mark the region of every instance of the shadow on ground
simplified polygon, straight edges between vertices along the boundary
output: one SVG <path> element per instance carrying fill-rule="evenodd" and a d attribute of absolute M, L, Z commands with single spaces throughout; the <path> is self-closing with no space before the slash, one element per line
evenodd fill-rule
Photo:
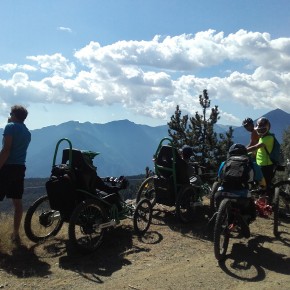
<path fill-rule="evenodd" d="M 222 270 L 229 275 L 240 280 L 256 282 L 265 279 L 265 270 L 267 270 L 281 274 L 290 275 L 290 257 L 284 254 L 276 252 L 269 248 L 269 245 L 276 243 L 277 249 L 283 247 L 283 244 L 278 240 L 274 238 L 262 235 L 257 235 L 244 242 L 234 242 L 230 254 L 226 257 L 225 261 L 219 263 Z"/>
<path fill-rule="evenodd" d="M 59 257 L 59 267 L 65 269 L 73 271 L 87 279 L 96 283 L 103 283 L 103 277 L 109 277 L 115 272 L 132 263 L 126 257 L 142 252 L 149 252 L 150 249 L 145 244 L 151 244 L 158 243 L 162 240 L 162 236 L 155 232 L 149 232 L 143 237 L 138 239 L 140 242 L 140 246 L 133 245 L 134 236 L 132 226 L 125 226 L 123 225 L 107 232 L 101 245 L 94 253 L 86 255 L 77 253 L 71 249 L 69 245 L 67 247 L 67 255 Z"/>
<path fill-rule="evenodd" d="M 173 207 L 162 206 L 158 205 L 160 206 L 154 208 L 153 215 L 152 224 L 160 226 L 164 226 L 168 227 L 171 231 L 179 232 L 182 236 L 186 236 L 190 238 L 207 239 L 205 240 L 212 239 L 213 224 L 209 222 L 212 215 L 208 206 L 204 206 L 199 209 L 196 213 L 193 220 L 188 223 L 183 223 L 179 221 L 175 213 L 175 208 Z"/>
<path fill-rule="evenodd" d="M 9 253 L 0 253 L 0 267 L 5 271 L 10 274 L 19 277 L 17 278 L 38 277 L 44 277 L 51 274 L 50 265 L 44 261 L 40 261 L 39 257 L 35 254 L 34 247 L 29 248 L 23 245 L 19 245 L 21 246 L 16 247 Z"/>

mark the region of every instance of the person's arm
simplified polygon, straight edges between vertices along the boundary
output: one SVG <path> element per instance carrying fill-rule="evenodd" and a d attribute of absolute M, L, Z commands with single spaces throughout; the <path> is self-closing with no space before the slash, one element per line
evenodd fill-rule
<path fill-rule="evenodd" d="M 9 157 L 12 144 L 13 137 L 10 135 L 5 135 L 3 138 L 3 145 L 2 149 L 0 153 L 0 170 L 8 158 Z"/>
<path fill-rule="evenodd" d="M 225 161 L 223 161 L 220 166 L 218 170 L 218 176 L 217 176 L 219 180 L 222 178 L 222 170 L 225 164 Z"/>
<path fill-rule="evenodd" d="M 252 152 L 257 150 L 262 147 L 265 147 L 264 143 L 258 143 L 254 145 L 247 148 L 247 152 Z"/>
<path fill-rule="evenodd" d="M 259 142 L 259 138 L 260 138 L 256 131 L 257 130 L 253 130 L 251 133 L 251 137 L 250 142 L 246 147 L 250 147 L 257 144 Z"/>

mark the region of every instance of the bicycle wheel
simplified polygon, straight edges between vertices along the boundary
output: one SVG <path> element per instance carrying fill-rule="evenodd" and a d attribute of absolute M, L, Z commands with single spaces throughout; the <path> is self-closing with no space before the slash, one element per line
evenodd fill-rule
<path fill-rule="evenodd" d="M 274 195 L 272 208 L 273 210 L 273 220 L 274 218 L 273 227 L 273 233 L 275 237 L 278 237 L 279 235 L 279 201 L 279 187 L 275 188 L 275 190 Z"/>
<path fill-rule="evenodd" d="M 283 223 L 284 219 L 289 219 L 290 217 L 290 180 L 284 180 L 286 181 L 281 181 L 277 183 L 274 185 L 275 189 L 273 202 L 274 222 L 273 235 L 274 233 L 275 237 L 279 237 L 280 234 L 283 227 Z"/>
<path fill-rule="evenodd" d="M 220 261 L 224 259 L 225 258 L 229 243 L 230 235 L 229 222 L 231 207 L 231 201 L 228 199 L 223 199 L 219 207 L 215 224 L 214 229 L 214 253 L 217 260 Z"/>
<path fill-rule="evenodd" d="M 25 216 L 24 223 L 24 230 L 28 238 L 33 242 L 37 243 L 57 234 L 60 230 L 63 224 L 63 221 L 61 217 L 59 212 L 51 209 L 47 195 L 45 195 L 36 200 L 29 208 Z"/>
<path fill-rule="evenodd" d="M 211 190 L 210 199 L 210 210 L 212 214 L 216 212 L 218 209 L 216 205 L 215 198 L 215 193 L 217 192 L 219 185 L 220 187 L 220 182 L 216 181 L 217 182 L 214 182 Z"/>
<path fill-rule="evenodd" d="M 176 203 L 176 215 L 179 220 L 184 223 L 187 223 L 193 220 L 195 215 L 197 211 L 196 200 L 197 198 L 196 193 L 193 187 L 189 185 L 181 189 L 180 193 L 178 193 L 178 197 Z"/>
<path fill-rule="evenodd" d="M 279 202 L 279 212 L 281 217 L 284 218 L 290 218 L 290 180 L 286 180 L 278 183 L 277 183 L 275 187 L 278 186 L 279 186 L 279 197 L 280 195 Z"/>
<path fill-rule="evenodd" d="M 149 200 L 150 200 L 152 207 L 156 204 L 156 194 L 154 186 L 154 177 L 152 176 L 150 176 L 142 182 L 141 186 L 140 186 L 136 195 L 136 203 L 138 203 L 141 199 L 145 198 Z"/>
<path fill-rule="evenodd" d="M 105 229 L 100 225 L 107 221 L 107 216 L 105 211 L 102 206 L 98 204 L 95 200 L 85 200 L 76 207 L 71 216 L 68 229 L 69 243 L 81 253 L 88 253 L 92 252 L 97 249 L 100 245 L 102 241 L 104 235 Z"/>
<path fill-rule="evenodd" d="M 133 223 L 135 232 L 139 235 L 143 235 L 146 233 L 150 226 L 152 219 L 152 211 L 153 213 L 151 202 L 147 199 L 142 199 L 137 205 L 135 211 L 133 215 Z"/>

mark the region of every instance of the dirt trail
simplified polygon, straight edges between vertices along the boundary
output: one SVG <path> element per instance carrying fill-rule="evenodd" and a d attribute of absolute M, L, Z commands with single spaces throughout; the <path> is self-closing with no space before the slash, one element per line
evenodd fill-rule
<path fill-rule="evenodd" d="M 141 239 L 134 235 L 131 221 L 127 220 L 115 229 L 108 232 L 101 247 L 93 254 L 85 256 L 72 252 L 67 245 L 67 236 L 66 227 L 57 237 L 36 246 L 24 238 L 22 247 L 6 252 L 0 249 L 0 289 L 7 289 L 104 289 L 226 289 L 290 289 L 290 223 L 286 225 L 284 232 L 279 240 L 274 238 L 272 232 L 272 221 L 259 218 L 251 226 L 252 236 L 248 239 L 233 239 L 230 244 L 226 261 L 219 265 L 214 257 L 212 240 L 207 236 L 206 225 L 207 221 L 202 214 L 198 221 L 185 225 L 178 223 L 172 210 L 162 208 L 160 211 L 154 212 L 153 223 L 148 234 Z"/>

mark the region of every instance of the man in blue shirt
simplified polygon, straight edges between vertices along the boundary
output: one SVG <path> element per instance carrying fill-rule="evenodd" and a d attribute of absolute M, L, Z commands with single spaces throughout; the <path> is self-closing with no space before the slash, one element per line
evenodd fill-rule
<path fill-rule="evenodd" d="M 10 116 L 8 120 L 8 124 L 5 126 L 3 135 L 2 148 L 0 152 L 0 200 L 3 200 L 4 197 L 12 199 L 14 207 L 14 225 L 13 229 L 12 240 L 17 243 L 20 243 L 19 230 L 23 214 L 22 197 L 24 190 L 24 180 L 26 167 L 25 166 L 27 149 L 31 140 L 31 134 L 25 125 L 24 122 L 28 114 L 27 110 L 22 106 L 16 105 L 11 107 Z"/>
<path fill-rule="evenodd" d="M 258 183 L 261 188 L 266 188 L 266 183 L 261 170 L 260 167 L 247 156 L 247 150 L 245 146 L 241 144 L 233 144 L 230 148 L 228 153 L 229 157 L 227 161 L 223 162 L 220 166 L 218 173 L 218 177 L 220 186 L 215 194 L 216 205 L 219 205 L 220 201 L 224 195 L 225 191 L 229 197 L 246 198 L 250 198 L 251 196 L 248 185 L 249 183 L 254 181 Z M 249 211 L 251 214 L 251 219 L 254 220 L 256 213 L 254 202 L 251 198 L 250 200 L 249 207 Z M 234 166 L 226 168 L 226 165 L 231 159 L 236 160 L 236 167 Z M 244 178 L 242 171 L 243 162 L 246 162 L 244 171 L 247 171 Z M 227 173 L 227 170 L 232 171 Z M 232 178 L 233 182 L 232 183 L 230 179 Z"/>

